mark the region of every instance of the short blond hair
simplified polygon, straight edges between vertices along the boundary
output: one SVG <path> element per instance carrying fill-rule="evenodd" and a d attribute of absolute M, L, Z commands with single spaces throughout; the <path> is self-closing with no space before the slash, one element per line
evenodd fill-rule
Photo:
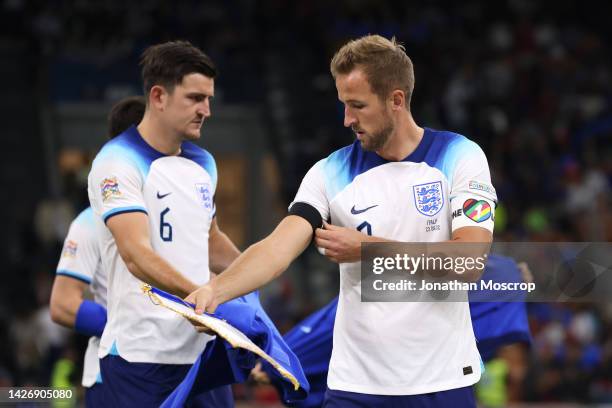
<path fill-rule="evenodd" d="M 379 35 L 368 35 L 358 39 L 349 41 L 335 54 L 331 61 L 330 68 L 334 80 L 338 75 L 345 75 L 357 68 L 363 69 L 373 92 L 383 100 L 388 97 L 391 92 L 396 89 L 404 91 L 406 98 L 406 108 L 410 110 L 410 102 L 414 86 L 414 72 L 412 62 L 406 53 L 403 45 L 396 41 L 395 37 L 389 40 Z"/>

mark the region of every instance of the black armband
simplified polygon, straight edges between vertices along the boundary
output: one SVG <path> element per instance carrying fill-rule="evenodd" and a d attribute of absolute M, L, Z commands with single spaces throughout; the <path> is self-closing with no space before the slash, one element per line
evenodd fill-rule
<path fill-rule="evenodd" d="M 323 226 L 323 222 L 322 217 L 318 210 L 310 204 L 302 202 L 296 202 L 290 207 L 289 212 L 290 215 L 295 215 L 303 218 L 310 223 L 313 229 L 314 230 Z"/>

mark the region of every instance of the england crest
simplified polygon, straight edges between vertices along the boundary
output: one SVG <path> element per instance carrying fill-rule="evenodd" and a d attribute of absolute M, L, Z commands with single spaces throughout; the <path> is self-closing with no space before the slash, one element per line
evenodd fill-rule
<path fill-rule="evenodd" d="M 442 185 L 441 181 L 427 183 L 413 186 L 413 191 L 416 209 L 422 214 L 428 216 L 432 216 L 438 213 L 442 208 L 444 204 L 443 198 Z"/>
<path fill-rule="evenodd" d="M 212 193 L 211 187 L 209 183 L 196 183 L 195 186 L 198 196 L 204 208 L 208 211 L 212 211 L 213 206 Z"/>

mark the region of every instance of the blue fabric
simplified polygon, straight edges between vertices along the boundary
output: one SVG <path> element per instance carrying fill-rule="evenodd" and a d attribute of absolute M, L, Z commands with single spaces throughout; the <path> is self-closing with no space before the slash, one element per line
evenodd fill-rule
<path fill-rule="evenodd" d="M 116 341 L 113 341 L 112 346 L 111 344 L 111 349 L 109 351 L 109 355 L 118 356 L 120 355 L 116 345 Z"/>
<path fill-rule="evenodd" d="M 526 291 L 516 290 L 508 290 L 478 289 L 469 291 L 469 300 L 473 305 L 477 305 L 478 311 L 472 307 L 471 311 L 482 314 L 481 310 L 487 310 L 494 309 L 500 304 L 506 302 L 524 302 L 526 295 Z M 485 269 L 480 281 L 491 281 L 497 283 L 518 283 L 522 282 L 522 276 L 517 264 L 512 258 L 494 254 L 490 254 Z"/>
<path fill-rule="evenodd" d="M 165 399 L 181 381 L 192 365 L 144 363 L 131 363 L 118 356 L 108 355 L 100 360 L 100 368 L 104 381 L 103 394 L 104 406 L 116 408 L 149 407 L 159 407 Z"/>
<path fill-rule="evenodd" d="M 278 386 L 283 401 L 287 403 L 306 398 L 310 387 L 298 359 L 285 342 L 261 306 L 257 292 L 254 292 L 218 306 L 214 316 L 223 319 L 246 335 L 258 346 L 297 378 L 301 386 L 296 392 L 290 381 L 285 379 L 266 362 L 262 363 L 264 369 L 268 371 L 271 378 Z M 258 361 L 258 356 L 243 349 L 234 348 L 219 336 L 209 343 L 200 357 L 185 375 L 183 380 L 163 403 L 162 407 L 181 407 L 190 396 L 227 384 L 243 382 L 247 380 L 252 369 Z M 155 288 L 155 293 L 163 293 Z M 185 303 L 178 299 L 178 303 Z"/>
<path fill-rule="evenodd" d="M 164 154 L 156 150 L 147 143 L 142 137 L 135 126 L 131 126 L 122 133 L 109 141 L 101 148 L 95 160 L 101 160 L 109 156 L 122 159 L 130 162 L 136 165 L 144 178 L 146 178 L 150 169 L 151 163 L 156 160 L 165 156 Z"/>
<path fill-rule="evenodd" d="M 114 208 L 108 211 L 102 215 L 102 218 L 105 224 L 107 223 L 108 219 L 109 219 L 114 216 L 121 214 L 135 212 L 140 212 L 145 214 L 148 215 L 148 214 L 147 210 L 143 207 L 137 206 L 127 206 L 129 207 L 124 207 Z"/>
<path fill-rule="evenodd" d="M 474 331 L 477 341 L 477 345 L 483 360 L 487 361 L 494 357 L 498 349 L 504 345 L 520 342 L 531 344 L 531 338 L 525 302 L 525 293 L 518 291 L 507 291 L 497 294 L 492 294 L 490 290 L 486 295 L 481 291 L 470 291 L 469 295 L 470 301 L 470 309 Z M 488 261 L 481 280 L 491 280 L 495 282 L 521 282 L 522 278 L 520 271 L 516 263 L 512 258 L 491 254 Z M 489 300 L 492 296 L 506 301 L 486 302 L 475 302 L 474 299 L 483 299 L 484 295 Z"/>
<path fill-rule="evenodd" d="M 80 224 L 85 224 L 93 228 L 95 225 L 95 219 L 93 211 L 91 207 L 88 207 L 82 211 L 75 219 L 75 223 L 76 222 Z"/>
<path fill-rule="evenodd" d="M 403 396 L 394 396 L 365 394 L 327 389 L 322 407 L 325 408 L 363 408 L 367 407 L 386 408 L 445 408 L 449 407 L 458 408 L 476 408 L 476 402 L 472 386 L 460 388 L 437 392 L 422 394 Z"/>
<path fill-rule="evenodd" d="M 187 401 L 184 408 L 234 408 L 235 406 L 231 385 L 225 385 L 202 393 L 193 397 L 193 398 Z"/>
<path fill-rule="evenodd" d="M 287 405 L 294 407 L 308 408 L 321 407 L 327 385 L 327 374 L 332 351 L 333 330 L 338 301 L 337 297 L 327 305 L 305 319 L 284 335 L 285 341 L 299 358 L 310 386 L 310 391 L 307 398 Z M 266 373 L 270 376 L 270 370 L 265 368 Z M 276 387 L 277 383 L 272 382 Z"/>
<path fill-rule="evenodd" d="M 90 277 L 71 271 L 65 269 L 61 269 L 61 270 L 56 271 L 56 275 L 58 275 L 67 276 L 78 280 L 83 282 L 87 284 L 91 284 L 92 281 Z"/>
<path fill-rule="evenodd" d="M 338 298 L 334 298 L 330 303 L 301 322 L 284 336 L 285 341 L 299 358 L 310 385 L 310 391 L 307 399 L 286 405 L 303 408 L 313 408 L 322 406 L 327 385 L 327 374 L 331 357 L 332 347 L 333 330 Z M 473 327 L 477 341 L 477 345 L 482 357 L 486 361 L 494 356 L 500 346 L 517 342 L 524 342 L 529 344 L 531 340 L 525 303 L 521 302 L 522 298 L 514 298 L 514 302 L 475 302 L 470 304 Z M 520 272 L 516 263 L 513 259 L 491 254 L 481 279 L 512 282 L 520 278 Z"/>
<path fill-rule="evenodd" d="M 168 397 L 189 371 L 191 365 L 158 364 L 148 363 L 130 363 L 118 356 L 109 355 L 99 361 L 105 380 L 104 384 L 96 384 L 87 390 L 87 407 L 106 407 L 111 406 L 115 408 L 128 407 L 155 407 L 172 405 L 164 405 L 164 400 Z M 183 407 L 230 408 L 235 407 L 231 386 L 227 385 L 206 391 L 194 392 L 183 395 L 179 405 L 173 405 Z"/>
<path fill-rule="evenodd" d="M 97 383 L 89 387 L 85 387 L 85 395 L 86 407 L 90 408 L 93 407 L 104 407 L 108 406 L 104 402 L 104 385 L 101 383 Z"/>
<path fill-rule="evenodd" d="M 217 184 L 217 169 L 215 161 L 213 157 L 209 152 L 202 148 L 190 142 L 186 141 L 182 143 L 180 156 L 188 159 L 193 161 L 202 167 L 209 175 L 215 187 Z"/>
<path fill-rule="evenodd" d="M 76 315 L 75 324 L 75 330 L 79 333 L 89 336 L 94 336 L 101 337 L 103 331 L 107 321 L 107 311 L 102 305 L 90 300 L 84 300 L 79 307 Z"/>

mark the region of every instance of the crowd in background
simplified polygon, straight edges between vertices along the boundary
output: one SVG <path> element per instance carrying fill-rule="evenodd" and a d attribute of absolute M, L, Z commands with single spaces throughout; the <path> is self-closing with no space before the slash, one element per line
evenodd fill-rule
<path fill-rule="evenodd" d="M 46 75 L 31 84 L 43 87 L 50 103 L 108 100 L 140 92 L 137 56 L 147 44 L 178 38 L 188 39 L 211 55 L 222 71 L 217 83 L 219 103 L 257 105 L 268 128 L 269 148 L 276 156 L 282 183 L 279 200 L 289 203 L 309 166 L 351 140 L 350 132 L 342 128 L 343 111 L 328 69 L 330 56 L 345 40 L 370 33 L 398 37 L 415 64 L 416 84 L 411 106 L 418 125 L 459 132 L 479 143 L 487 155 L 499 201 L 496 216 L 496 241 L 612 241 L 612 50 L 607 42 L 609 31 L 600 11 L 578 7 L 578 2 L 561 2 L 553 7 L 523 0 L 512 0 L 493 5 L 478 1 L 414 3 L 361 0 L 331 2 L 307 0 L 288 2 L 274 0 L 147 2 L 65 0 L 34 3 L 17 0 L 5 0 L 1 5 L 2 38 L 27 38 L 33 62 L 46 67 Z M 69 377 L 77 384 L 84 339 L 51 323 L 46 306 L 62 242 L 59 236 L 65 225 L 45 224 L 48 220 L 67 220 L 85 205 L 83 181 L 76 170 L 64 172 L 64 192 L 72 207 L 46 214 L 43 207 L 16 239 L 31 261 L 5 269 L 4 278 L 18 294 L 0 308 L 0 386 L 55 383 Z M 522 380 L 520 401 L 612 402 L 612 306 L 605 304 L 529 304 L 533 342 Z M 286 282 L 277 296 L 267 301 L 272 314 L 285 329 L 312 309 L 312 304 L 296 308 L 278 308 L 299 289 Z"/>

